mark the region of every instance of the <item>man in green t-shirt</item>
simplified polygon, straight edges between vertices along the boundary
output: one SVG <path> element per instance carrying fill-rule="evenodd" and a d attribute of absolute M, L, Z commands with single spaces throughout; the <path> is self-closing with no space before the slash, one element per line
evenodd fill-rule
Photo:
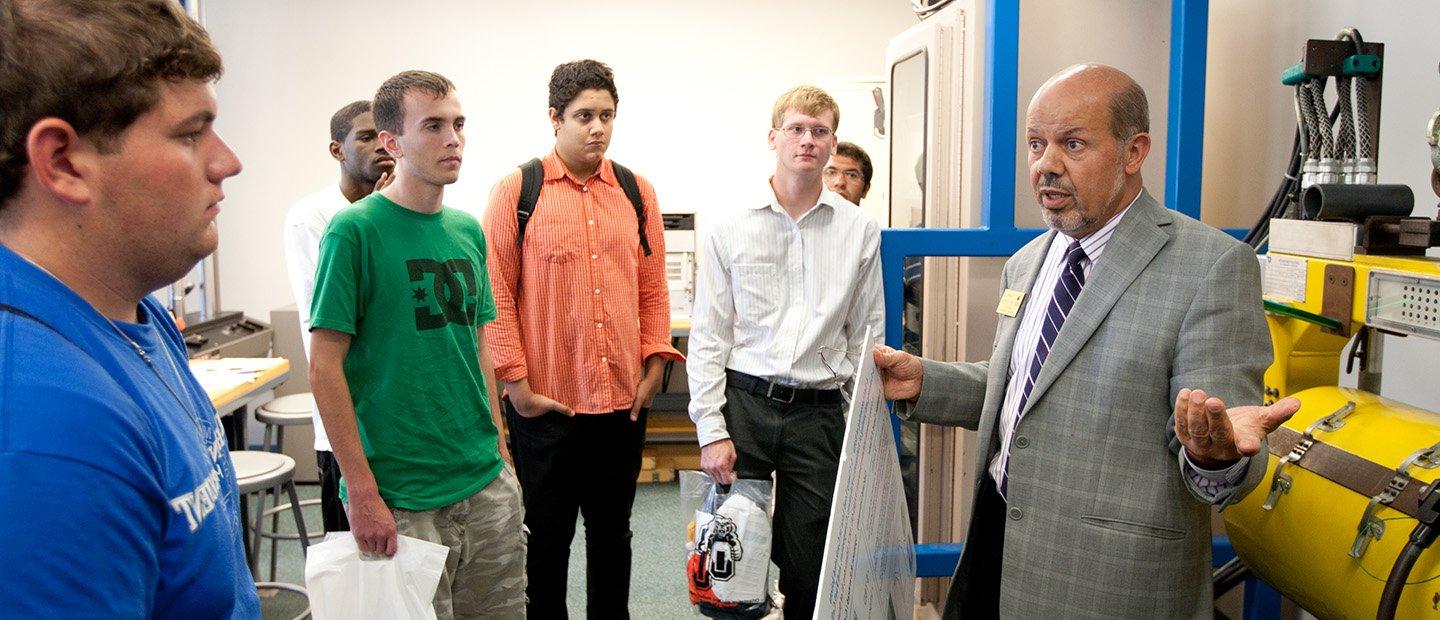
<path fill-rule="evenodd" d="M 476 218 L 442 206 L 444 187 L 457 179 L 464 145 L 464 118 L 454 84 L 434 72 L 405 71 L 384 82 L 374 98 L 373 113 L 382 143 L 396 161 L 393 184 L 336 215 L 321 242 L 312 312 L 311 385 L 342 476 L 341 493 L 359 549 L 390 556 L 397 552 L 397 533 L 446 545 L 451 549 L 434 601 L 440 618 L 477 616 L 524 617 L 526 545 L 519 489 L 500 435 L 493 366 L 480 328 L 497 316 L 485 263 L 486 243 Z"/>

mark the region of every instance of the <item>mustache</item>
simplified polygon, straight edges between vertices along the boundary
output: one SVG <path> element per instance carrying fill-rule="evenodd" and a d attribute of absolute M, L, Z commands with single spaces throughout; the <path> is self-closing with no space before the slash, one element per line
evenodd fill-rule
<path fill-rule="evenodd" d="M 1059 175 L 1052 173 L 1043 173 L 1036 185 L 1036 189 L 1054 189 L 1073 194 L 1074 192 L 1073 187 L 1068 184 L 1061 182 Z"/>

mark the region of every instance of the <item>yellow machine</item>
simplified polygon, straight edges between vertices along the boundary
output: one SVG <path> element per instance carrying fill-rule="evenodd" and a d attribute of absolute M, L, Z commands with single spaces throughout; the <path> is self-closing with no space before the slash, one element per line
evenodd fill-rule
<path fill-rule="evenodd" d="M 1440 260 L 1422 257 L 1399 257 L 1356 254 L 1347 261 L 1273 252 L 1262 257 L 1266 282 L 1266 305 L 1275 358 L 1265 377 L 1267 403 L 1312 387 L 1337 385 L 1340 377 L 1337 362 L 1353 335 L 1364 325 L 1392 333 L 1440 339 Z M 1379 351 L 1371 348 L 1362 374 L 1378 375 Z M 1369 332 L 1361 347 L 1376 347 L 1376 332 Z"/>
<path fill-rule="evenodd" d="M 1260 256 L 1266 309 L 1275 359 L 1265 376 L 1265 402 L 1292 395 L 1302 400 L 1299 412 L 1269 436 L 1265 478 L 1257 490 L 1222 513 L 1237 557 L 1254 574 L 1319 618 L 1440 618 L 1440 551 L 1430 546 L 1440 535 L 1440 414 L 1381 397 L 1384 334 L 1440 340 L 1440 260 L 1424 256 L 1428 249 L 1440 247 L 1440 220 L 1414 216 L 1414 193 L 1409 186 L 1378 184 L 1379 114 L 1385 48 L 1347 27 L 1334 40 L 1309 39 L 1301 62 L 1282 73 L 1282 83 L 1296 89 L 1297 135 L 1284 179 L 1261 219 L 1243 240 L 1256 247 L 1268 244 L 1270 253 Z M 1432 186 L 1440 196 L 1440 114 L 1426 128 L 1434 166 Z M 1349 369 L 1359 363 L 1356 390 L 1338 387 L 1342 362 Z M 1333 110 L 1324 99 L 1331 79 L 1338 97 Z"/>
<path fill-rule="evenodd" d="M 1276 360 L 1266 375 L 1266 401 L 1294 395 L 1304 403 L 1297 415 L 1271 435 L 1266 477 L 1258 490 L 1223 513 L 1234 550 L 1252 572 L 1320 618 L 1374 618 L 1393 565 L 1409 543 L 1421 502 L 1440 474 L 1440 415 L 1377 396 L 1381 353 L 1379 332 L 1440 339 L 1440 259 L 1355 255 L 1325 258 L 1273 251 L 1264 257 L 1266 305 Z M 1396 618 L 1440 617 L 1440 549 L 1419 552 L 1397 605 Z M 1356 336 L 1356 352 L 1350 357 L 1361 362 L 1360 389 L 1338 388 L 1339 362 L 1351 337 Z M 1302 222 L 1301 244 L 1315 250 L 1319 222 Z"/>

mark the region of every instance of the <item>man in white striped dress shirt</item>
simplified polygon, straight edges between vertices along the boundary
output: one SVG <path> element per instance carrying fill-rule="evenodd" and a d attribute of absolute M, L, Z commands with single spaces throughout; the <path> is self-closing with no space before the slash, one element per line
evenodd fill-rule
<path fill-rule="evenodd" d="M 775 173 L 759 198 L 737 206 L 713 226 L 702 245 L 687 366 L 691 395 L 690 414 L 697 426 L 704 470 L 719 482 L 777 476 L 773 557 L 779 569 L 785 617 L 810 618 L 813 609 L 845 421 L 840 388 L 853 377 L 867 326 L 883 341 L 883 302 L 880 277 L 878 224 L 862 210 L 823 186 L 822 171 L 835 149 L 839 111 L 832 97 L 816 87 L 800 86 L 783 94 L 774 107 L 769 142 L 777 157 Z"/>

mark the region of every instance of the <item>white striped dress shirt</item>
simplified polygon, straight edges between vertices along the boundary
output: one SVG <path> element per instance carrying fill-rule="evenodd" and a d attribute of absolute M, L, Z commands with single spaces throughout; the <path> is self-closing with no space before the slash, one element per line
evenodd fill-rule
<path fill-rule="evenodd" d="M 1057 233 L 1052 239 L 1045 258 L 1025 302 L 1025 309 L 1013 343 L 1004 401 L 1000 413 L 1000 448 L 989 464 L 988 472 L 998 485 L 1008 464 L 1011 443 L 1020 414 L 1019 407 L 1027 377 L 1023 369 L 1029 368 L 1036 353 L 1047 309 L 1050 305 L 1054 289 L 1060 277 L 1071 238 Z M 1212 496 L 1217 496 L 1243 478 L 1247 458 L 1224 470 L 1214 471 L 1200 469 L 1192 464 L 1182 448 L 1180 456 L 1182 467 L 1191 480 Z M 1134 204 L 1133 201 L 1097 231 L 1079 240 L 1087 258 L 1081 261 L 1087 284 L 1094 268 L 1123 217 Z M 1078 303 L 1071 313 L 1079 309 Z"/>
<path fill-rule="evenodd" d="M 723 216 L 705 236 L 699 253 L 694 312 L 687 356 L 691 417 L 697 425 L 700 446 L 729 437 L 721 409 L 725 405 L 726 368 L 798 387 L 830 389 L 850 380 L 855 372 L 866 327 L 873 329 L 875 343 L 883 342 L 884 312 L 879 253 L 879 226 L 871 216 L 833 192 L 823 189 L 816 204 L 796 221 L 779 205 L 768 183 L 762 197 Z"/>

